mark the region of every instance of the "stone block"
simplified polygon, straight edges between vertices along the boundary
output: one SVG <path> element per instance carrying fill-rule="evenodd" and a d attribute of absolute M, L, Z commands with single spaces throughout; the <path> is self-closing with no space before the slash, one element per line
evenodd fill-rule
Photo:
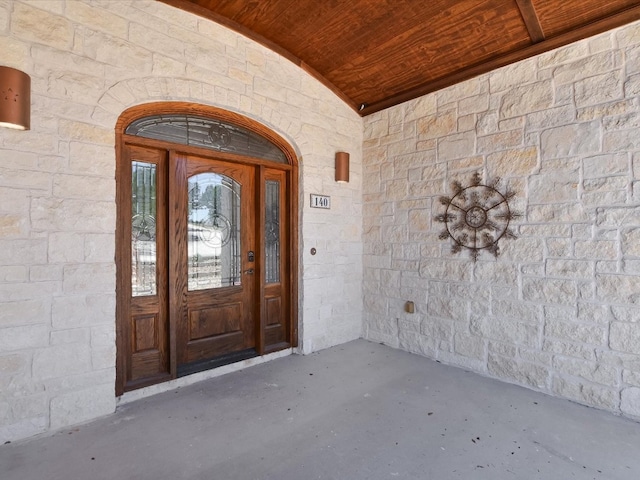
<path fill-rule="evenodd" d="M 48 418 L 44 413 L 34 418 L 26 419 L 18 421 L 3 422 L 0 428 L 0 443 L 4 444 L 9 441 L 18 440 L 37 435 L 46 431 L 48 427 Z"/>
<path fill-rule="evenodd" d="M 611 308 L 612 314 L 616 321 L 628 323 L 640 323 L 640 308 L 627 306 L 620 306 L 613 305 Z"/>
<path fill-rule="evenodd" d="M 517 383 L 539 389 L 545 389 L 550 374 L 549 370 L 543 366 L 503 357 L 489 353 L 487 367 L 490 374 L 496 377 L 516 382 Z"/>
<path fill-rule="evenodd" d="M 489 178 L 502 178 L 514 176 L 525 176 L 533 174 L 538 169 L 538 151 L 537 147 L 529 147 L 522 149 L 512 149 L 501 152 L 487 154 L 487 173 Z"/>
<path fill-rule="evenodd" d="M 636 112 L 632 112 L 613 117 L 608 117 L 603 120 L 603 126 L 605 131 L 618 130 L 624 130 L 635 129 L 640 128 L 640 113 Z"/>
<path fill-rule="evenodd" d="M 585 158 L 582 162 L 583 164 L 583 173 L 585 178 L 593 178 L 608 177 L 612 175 L 628 175 L 629 171 L 629 163 L 627 153 L 613 153 L 615 154 L 599 155 Z"/>
<path fill-rule="evenodd" d="M 52 263 L 82 263 L 84 260 L 84 238 L 83 234 L 62 232 L 53 232 L 49 235 L 48 250 L 48 260 Z"/>
<path fill-rule="evenodd" d="M 523 300 L 548 304 L 573 305 L 577 298 L 577 286 L 575 282 L 570 280 L 565 280 L 542 278 L 538 279 L 534 278 L 524 278 L 522 285 L 522 294 Z"/>
<path fill-rule="evenodd" d="M 66 294 L 76 294 L 80 293 L 91 294 L 106 294 L 115 291 L 115 264 L 81 264 L 79 265 L 68 265 L 64 266 L 63 275 L 63 289 Z"/>
<path fill-rule="evenodd" d="M 442 137 L 438 143 L 438 161 L 444 161 L 458 159 L 474 155 L 475 151 L 475 136 L 468 133 L 460 133 Z"/>
<path fill-rule="evenodd" d="M 79 374 L 91 371 L 91 355 L 89 346 L 80 344 L 64 344 L 39 350 L 34 353 L 32 371 L 34 380 L 42 380 Z"/>
<path fill-rule="evenodd" d="M 529 177 L 529 193 L 528 200 L 532 203 L 554 203 L 576 201 L 578 198 L 578 179 L 572 175 L 566 174 L 562 175 L 557 173 L 551 174 L 535 175 Z"/>
<path fill-rule="evenodd" d="M 474 276 L 475 280 L 484 284 L 490 284 L 495 285 L 499 284 L 504 285 L 512 285 L 517 283 L 519 277 L 517 264 L 502 262 L 476 262 L 474 270 Z"/>
<path fill-rule="evenodd" d="M 508 118 L 525 115 L 533 112 L 547 109 L 553 107 L 553 99 L 554 95 L 552 82 L 543 81 L 522 86 L 518 86 L 506 92 L 502 99 L 500 110 L 500 118 Z"/>
<path fill-rule="evenodd" d="M 552 223 L 563 222 L 572 223 L 589 221 L 589 216 L 582 205 L 573 202 L 569 203 L 554 204 L 540 205 L 528 205 L 526 219 L 531 223 Z"/>
<path fill-rule="evenodd" d="M 598 346 L 603 346 L 607 345 L 607 337 L 608 331 L 607 326 L 601 325 L 586 324 L 570 321 L 564 321 L 547 318 L 545 322 L 544 335 L 546 339 L 550 338 L 553 339 Z"/>
<path fill-rule="evenodd" d="M 514 149 L 514 148 L 522 146 L 523 142 L 523 134 L 522 130 L 519 129 L 513 130 L 491 134 L 486 136 L 478 137 L 476 148 L 477 153 L 484 154 L 490 153 L 498 151 Z"/>
<path fill-rule="evenodd" d="M 535 305 L 524 303 L 515 299 L 492 299 L 491 306 L 491 311 L 494 316 L 501 318 L 515 320 L 519 322 L 526 322 L 535 324 L 541 319 L 542 309 L 539 305 Z"/>
<path fill-rule="evenodd" d="M 618 385 L 620 378 L 620 373 L 618 369 L 608 365 L 603 365 L 597 362 L 589 362 L 572 358 L 567 358 L 557 355 L 553 359 L 553 367 L 560 373 L 580 377 L 591 382 L 613 387 Z"/>
<path fill-rule="evenodd" d="M 54 329 L 64 329 L 75 328 L 105 324 L 113 324 L 113 318 L 115 318 L 115 294 L 106 294 L 104 295 L 67 295 L 63 297 L 57 297 L 53 299 L 52 312 L 51 316 L 52 320 L 52 325 Z"/>
<path fill-rule="evenodd" d="M 24 283 L 28 280 L 29 276 L 29 269 L 25 266 L 0 266 L 0 283 Z"/>
<path fill-rule="evenodd" d="M 47 259 L 47 244 L 46 239 L 40 238 L 31 240 L 13 239 L 0 239 L 0 265 L 9 265 L 22 264 L 29 265 L 46 263 Z"/>
<path fill-rule="evenodd" d="M 640 355 L 640 323 L 624 323 L 615 321 L 610 324 L 609 345 L 611 349 L 616 351 L 638 355 Z"/>
<path fill-rule="evenodd" d="M 46 172 L 41 172 L 30 170 L 16 169 L 0 168 L 0 186 L 15 188 L 35 190 L 39 190 L 43 192 L 47 192 L 51 191 L 51 175 Z"/>
<path fill-rule="evenodd" d="M 578 82 L 588 77 L 590 78 L 602 74 L 606 74 L 615 69 L 619 61 L 619 52 L 610 51 L 606 51 L 597 54 L 591 55 L 573 62 L 564 64 L 554 69 L 553 74 L 554 81 L 560 84 Z"/>
<path fill-rule="evenodd" d="M 83 199 L 89 201 L 101 200 L 102 201 L 115 201 L 115 182 L 113 178 L 105 178 L 84 176 L 59 174 L 54 176 L 53 183 L 53 192 L 54 196 L 62 198 L 72 198 Z"/>
<path fill-rule="evenodd" d="M 76 328 L 78 329 L 56 330 L 50 332 L 50 345 L 60 345 L 76 343 L 85 345 L 89 343 L 90 335 L 90 330 L 86 328 Z"/>
<path fill-rule="evenodd" d="M 596 358 L 595 350 L 593 346 L 588 346 L 571 342 L 572 341 L 547 338 L 545 338 L 543 342 L 543 351 L 548 352 L 552 355 L 563 355 L 561 356 L 589 360 L 595 360 Z"/>
<path fill-rule="evenodd" d="M 489 79 L 489 89 L 491 93 L 500 92 L 504 90 L 525 84 L 529 84 L 536 80 L 535 73 L 536 69 L 534 60 L 525 60 L 520 62 L 500 68 L 492 72 L 488 75 Z"/>
<path fill-rule="evenodd" d="M 563 257 L 568 256 L 570 251 L 571 245 L 571 241 L 568 239 L 552 239 L 554 238 L 546 240 L 546 245 L 547 253 L 548 257 Z"/>
<path fill-rule="evenodd" d="M 614 411 L 618 409 L 619 403 L 619 395 L 616 389 L 599 386 L 577 379 L 563 377 L 554 375 L 552 382 L 552 392 L 558 395 L 578 402 L 587 405 Z"/>
<path fill-rule="evenodd" d="M 62 16 L 56 15 L 31 5 L 20 3 L 15 3 L 12 19 L 12 34 L 16 37 L 28 41 L 32 41 L 37 44 L 43 44 L 51 46 L 61 50 L 68 50 L 72 45 L 74 30 L 72 22 Z"/>
<path fill-rule="evenodd" d="M 454 337 L 454 352 L 460 355 L 476 359 L 482 360 L 485 358 L 487 349 L 487 340 L 476 336 L 457 333 Z"/>
<path fill-rule="evenodd" d="M 629 129 L 623 130 L 605 131 L 603 137 L 603 146 L 602 148 L 603 152 L 607 152 L 632 151 L 640 149 L 640 139 L 634 134 L 638 129 Z"/>
<path fill-rule="evenodd" d="M 630 206 L 632 207 L 602 208 L 597 210 L 596 224 L 600 227 L 612 228 L 627 228 L 636 226 L 640 226 L 640 207 Z"/>
<path fill-rule="evenodd" d="M 621 237 L 621 243 L 622 255 L 627 256 L 640 257 L 640 227 L 637 228 L 629 229 L 622 232 Z"/>
<path fill-rule="evenodd" d="M 593 241 L 576 241 L 574 245 L 575 257 L 581 259 L 614 260 L 618 258 L 618 250 L 617 243 L 613 241 L 603 240 L 595 240 Z"/>
<path fill-rule="evenodd" d="M 409 352 L 425 356 L 431 358 L 436 358 L 438 347 L 438 340 L 434 338 L 421 335 L 409 330 L 400 330 L 398 338 L 398 344 L 400 348 Z"/>
<path fill-rule="evenodd" d="M 424 259 L 420 261 L 420 277 L 432 280 L 470 281 L 473 269 L 473 262 L 465 261 L 434 259 Z"/>
<path fill-rule="evenodd" d="M 559 158 L 576 155 L 582 155 L 598 153 L 600 149 L 601 134 L 599 122 L 594 121 L 592 122 L 573 124 L 549 129 L 542 132 L 541 139 L 541 155 L 542 159 L 548 159 Z"/>
<path fill-rule="evenodd" d="M 98 385 L 93 388 L 61 394 L 52 398 L 50 406 L 50 416 L 51 428 L 55 429 L 70 425 L 79 423 L 115 412 L 115 394 L 113 385 Z"/>
<path fill-rule="evenodd" d="M 529 347 L 539 347 L 540 339 L 541 326 L 534 324 L 522 323 L 516 318 L 507 318 L 487 317 L 485 318 L 472 320 L 470 329 L 473 335 L 489 339 L 489 340 L 513 345 L 523 345 Z"/>
<path fill-rule="evenodd" d="M 622 372 L 622 383 L 640 388 L 640 372 L 633 371 L 624 369 Z"/>
<path fill-rule="evenodd" d="M 473 95 L 468 97 L 461 98 L 458 104 L 458 116 L 467 115 L 475 113 L 485 112 L 489 107 L 489 95 L 485 93 L 477 95 Z"/>
<path fill-rule="evenodd" d="M 631 275 L 603 275 L 596 276 L 597 297 L 602 301 L 613 303 L 633 304 L 640 305 L 640 292 L 638 289 L 638 277 Z"/>
<path fill-rule="evenodd" d="M 421 334 L 428 337 L 436 340 L 439 342 L 443 341 L 450 342 L 453 336 L 453 324 L 452 320 L 439 318 L 430 315 L 425 317 L 421 323 Z"/>
<path fill-rule="evenodd" d="M 111 234 L 85 234 L 84 251 L 84 261 L 91 263 L 106 263 L 113 262 L 115 257 L 115 235 Z"/>
<path fill-rule="evenodd" d="M 559 278 L 587 279 L 592 278 L 595 272 L 595 263 L 591 261 L 577 260 L 548 259 L 546 262 L 546 272 L 548 276 Z"/>
<path fill-rule="evenodd" d="M 20 375 L 26 377 L 30 375 L 31 356 L 28 352 L 6 353 L 3 352 L 0 356 L 0 376 L 11 377 Z"/>
<path fill-rule="evenodd" d="M 518 349 L 514 346 L 510 344 L 503 343 L 492 341 L 488 341 L 488 351 L 493 354 L 495 354 L 502 357 L 515 358 L 517 354 Z"/>
<path fill-rule="evenodd" d="M 114 233 L 115 228 L 115 202 L 89 202 L 78 199 L 64 199 L 45 197 L 40 197 L 32 199 L 31 208 L 31 216 L 32 228 L 39 231 L 68 232 Z"/>
<path fill-rule="evenodd" d="M 58 282 L 62 281 L 62 267 L 59 265 L 34 265 L 29 268 L 29 280 L 32 282 L 54 281 Z"/>
<path fill-rule="evenodd" d="M 66 5 L 65 12 L 66 17 L 75 22 L 82 24 L 89 25 L 93 28 L 98 29 L 119 37 L 126 37 L 128 29 L 129 22 L 120 16 L 111 13 L 102 8 L 98 8 L 94 5 L 88 5 L 81 2 L 73 2 L 69 5 Z"/>
<path fill-rule="evenodd" d="M 640 417 L 640 388 L 636 387 L 629 387 L 622 390 L 621 395 L 621 400 L 620 409 L 624 414 L 629 415 L 636 417 Z"/>

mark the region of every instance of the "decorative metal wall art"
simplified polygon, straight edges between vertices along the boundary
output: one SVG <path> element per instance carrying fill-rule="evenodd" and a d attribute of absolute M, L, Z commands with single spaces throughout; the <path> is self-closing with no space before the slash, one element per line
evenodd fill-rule
<path fill-rule="evenodd" d="M 437 221 L 445 224 L 445 228 L 438 237 L 442 240 L 449 238 L 453 239 L 452 253 L 458 253 L 464 248 L 468 249 L 474 262 L 478 259 L 481 250 L 487 250 L 496 257 L 500 254 L 498 243 L 502 238 L 514 239 L 518 237 L 510 227 L 510 222 L 523 215 L 510 208 L 509 202 L 517 193 L 509 189 L 504 193 L 500 193 L 498 189 L 500 177 L 486 184 L 482 184 L 480 173 L 475 173 L 472 178 L 471 185 L 465 187 L 458 181 L 451 183 L 455 194 L 451 197 L 441 196 L 440 201 L 446 208 L 444 213 L 436 216 Z"/>

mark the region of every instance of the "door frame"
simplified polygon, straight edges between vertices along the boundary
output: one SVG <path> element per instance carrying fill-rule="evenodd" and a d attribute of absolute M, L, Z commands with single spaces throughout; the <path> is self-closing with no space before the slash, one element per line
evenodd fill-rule
<path fill-rule="evenodd" d="M 116 199 L 117 209 L 116 242 L 116 395 L 120 396 L 126 391 L 177 378 L 176 338 L 175 325 L 169 325 L 169 373 L 127 385 L 127 361 L 124 355 L 130 347 L 129 329 L 124 324 L 129 321 L 127 307 L 130 298 L 130 268 L 123 268 L 131 260 L 126 258 L 131 240 L 123 225 L 128 213 L 123 211 L 124 206 L 130 204 L 126 197 L 130 188 L 125 188 L 122 180 L 129 177 L 122 172 L 130 167 L 130 162 L 126 154 L 126 148 L 130 145 L 180 151 L 187 154 L 216 158 L 227 162 L 255 166 L 258 195 L 264 195 L 262 183 L 266 180 L 265 170 L 275 169 L 284 172 L 287 180 L 288 195 L 286 209 L 289 224 L 288 253 L 288 271 L 282 274 L 287 277 L 289 296 L 289 342 L 281 348 L 265 349 L 264 336 L 265 306 L 263 281 L 258 282 L 259 309 L 257 307 L 259 333 L 257 341 L 258 354 L 262 355 L 284 348 L 295 348 L 298 344 L 298 294 L 299 260 L 298 160 L 294 150 L 280 135 L 256 121 L 239 114 L 218 108 L 187 102 L 155 102 L 132 107 L 123 112 L 116 123 Z M 177 114 L 201 116 L 243 127 L 263 137 L 282 151 L 288 163 L 284 164 L 262 159 L 244 156 L 197 147 L 129 135 L 125 133 L 127 127 L 134 121 L 144 117 L 163 114 Z M 260 252 L 264 247 L 264 239 L 258 234 L 257 241 Z M 258 211 L 259 216 L 265 214 Z"/>

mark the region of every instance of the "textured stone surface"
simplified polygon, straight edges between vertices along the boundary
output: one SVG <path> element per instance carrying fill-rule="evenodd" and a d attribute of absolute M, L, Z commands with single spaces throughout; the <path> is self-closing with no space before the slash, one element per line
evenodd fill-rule
<path fill-rule="evenodd" d="M 362 200 L 363 186 L 361 168 L 363 125 L 357 113 L 303 70 L 269 50 L 213 22 L 151 0 L 81 2 L 74 0 L 0 0 L 0 41 L 3 59 L 32 76 L 32 126 L 29 132 L 0 131 L 0 386 L 0 443 L 87 420 L 112 412 L 115 407 L 115 227 L 116 223 L 115 128 L 118 117 L 129 107 L 151 102 L 183 101 L 214 106 L 245 115 L 271 128 L 293 145 L 300 157 L 300 243 L 305 254 L 300 280 L 300 350 L 307 353 L 358 338 L 362 333 Z M 373 137 L 390 136 L 384 144 L 400 154 L 408 150 L 400 130 L 385 119 L 367 134 Z M 351 156 L 351 182 L 338 186 L 332 178 L 334 151 L 348 151 Z M 427 205 L 408 207 L 412 235 L 428 235 L 431 225 Z M 308 209 L 308 193 L 332 195 L 332 209 L 321 213 Z M 409 232 L 386 223 L 384 233 L 406 239 Z M 318 248 L 319 256 L 307 255 L 310 247 Z M 408 176 L 409 161 L 402 170 Z"/>
<path fill-rule="evenodd" d="M 373 132 L 374 125 L 415 123 L 430 150 L 429 157 L 415 156 L 404 148 L 402 170 L 397 170 L 393 151 L 372 135 L 364 150 L 364 176 L 376 175 L 376 165 L 387 164 L 384 181 L 395 186 L 392 198 L 374 184 L 365 197 L 364 231 L 382 223 L 387 234 L 375 237 L 376 257 L 363 276 L 370 297 L 385 298 L 385 309 L 372 324 L 365 315 L 364 335 L 429 357 L 600 408 L 638 418 L 640 407 L 640 276 L 640 142 L 637 132 L 640 127 L 638 41 L 638 23 L 495 71 L 443 91 L 376 114 L 375 121 L 365 118 L 365 131 Z M 475 263 L 466 249 L 452 253 L 452 241 L 438 217 L 446 210 L 438 198 L 451 195 L 453 181 L 467 187 L 474 172 L 486 182 L 501 178 L 498 189 L 517 192 L 509 206 L 525 215 L 509 223 L 518 239 L 499 240 L 500 256 L 481 251 Z M 431 229 L 419 222 L 424 238 L 391 234 L 408 223 L 409 211 L 402 202 L 424 200 L 422 219 L 430 218 Z M 419 306 L 424 300 L 427 291 L 426 305 L 420 307 L 429 314 L 417 332 L 410 323 L 395 321 L 405 301 L 412 300 Z M 394 260 L 396 254 L 420 245 L 419 273 Z M 411 288 L 399 291 L 374 280 L 382 268 L 395 271 L 394 281 Z M 366 207 L 373 200 L 377 212 L 385 212 L 384 220 Z M 417 145 L 407 129 L 404 147 Z M 423 177 L 405 174 L 422 168 Z M 397 329 L 396 338 L 385 322 Z M 404 190 L 401 184 L 409 179 L 410 187 Z M 458 226 L 448 225 L 457 236 Z"/>

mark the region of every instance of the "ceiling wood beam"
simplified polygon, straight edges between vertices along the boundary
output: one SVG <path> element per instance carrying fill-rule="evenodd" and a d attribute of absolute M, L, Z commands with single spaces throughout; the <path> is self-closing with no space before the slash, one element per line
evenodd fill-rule
<path fill-rule="evenodd" d="M 481 64 L 477 64 L 458 71 L 442 79 L 427 83 L 396 95 L 391 96 L 381 101 L 366 105 L 358 111 L 362 117 L 436 91 L 475 77 L 493 70 L 540 54 L 566 45 L 576 41 L 608 31 L 640 19 L 640 6 L 634 6 L 610 16 L 557 36 L 549 38 L 521 49 L 492 59 Z"/>
<path fill-rule="evenodd" d="M 534 44 L 545 40 L 545 36 L 532 0 L 516 0 L 519 9 L 524 21 L 525 25 Z"/>

